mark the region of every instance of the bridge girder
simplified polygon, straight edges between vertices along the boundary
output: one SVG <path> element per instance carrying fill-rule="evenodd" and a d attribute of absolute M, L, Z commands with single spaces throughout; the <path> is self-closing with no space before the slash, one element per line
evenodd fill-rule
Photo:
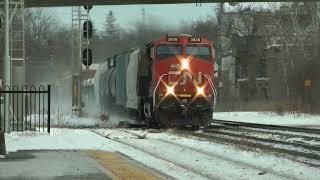
<path fill-rule="evenodd" d="M 79 6 L 91 4 L 92 5 L 120 5 L 141 4 L 170 4 L 189 3 L 197 3 L 195 2 L 202 3 L 211 3 L 232 2 L 296 2 L 303 1 L 301 0 L 249 0 L 24 0 L 25 2 L 25 7 L 47 7 L 68 6 Z M 303 0 L 305 2 L 313 2 L 320 1 L 320 0 Z"/>

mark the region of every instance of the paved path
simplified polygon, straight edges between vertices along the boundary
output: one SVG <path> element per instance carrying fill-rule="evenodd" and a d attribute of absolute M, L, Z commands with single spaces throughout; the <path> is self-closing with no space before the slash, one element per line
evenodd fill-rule
<path fill-rule="evenodd" d="M 20 180 L 27 179 L 46 179 L 61 180 L 84 179 L 95 179 L 99 180 L 101 179 L 105 180 L 112 179 L 130 179 L 134 178 L 139 179 L 159 179 L 159 176 L 155 176 L 149 171 L 131 162 L 118 154 L 100 151 L 61 151 L 25 151 L 13 152 L 8 155 L 6 159 L 0 159 L 0 179 Z"/>

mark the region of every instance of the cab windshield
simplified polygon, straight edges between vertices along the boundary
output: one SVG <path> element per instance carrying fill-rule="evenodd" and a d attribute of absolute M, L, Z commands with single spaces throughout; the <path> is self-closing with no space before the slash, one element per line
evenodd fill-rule
<path fill-rule="evenodd" d="M 210 48 L 207 46 L 196 46 L 192 45 L 194 46 L 186 46 L 186 54 L 189 55 L 193 55 L 191 56 L 196 57 L 204 60 L 210 62 L 211 56 Z"/>
<path fill-rule="evenodd" d="M 159 45 L 158 47 L 157 45 L 157 50 L 156 55 L 157 53 L 157 58 L 161 60 L 169 58 L 173 56 L 180 55 L 182 55 L 182 50 L 183 50 L 182 46 L 178 45 Z"/>

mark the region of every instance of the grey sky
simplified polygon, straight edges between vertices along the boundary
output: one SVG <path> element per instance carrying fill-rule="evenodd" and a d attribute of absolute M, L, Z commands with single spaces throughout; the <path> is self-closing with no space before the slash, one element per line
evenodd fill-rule
<path fill-rule="evenodd" d="M 141 9 L 144 8 L 146 16 L 146 21 L 155 21 L 158 23 L 175 28 L 179 26 L 182 21 L 191 21 L 196 20 L 200 18 L 205 18 L 209 15 L 213 14 L 215 10 L 216 4 L 210 3 L 206 4 L 202 4 L 202 6 L 197 6 L 194 4 L 188 4 L 166 5 L 134 5 L 112 6 L 94 6 L 90 12 L 91 18 L 94 22 L 95 25 L 98 30 L 103 30 L 105 18 L 110 9 L 114 12 L 117 19 L 117 23 L 123 28 L 130 28 L 134 22 L 142 19 L 142 13 Z M 53 14 L 57 19 L 64 24 L 71 25 L 71 7 L 61 7 L 57 8 L 48 8 L 49 12 Z"/>

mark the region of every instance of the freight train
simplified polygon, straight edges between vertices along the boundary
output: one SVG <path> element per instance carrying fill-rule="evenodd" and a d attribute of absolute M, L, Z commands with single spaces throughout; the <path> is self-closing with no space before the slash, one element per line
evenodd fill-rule
<path fill-rule="evenodd" d="M 82 92 L 89 94 L 93 97 L 87 99 L 96 98 L 96 104 L 99 106 L 100 112 L 104 113 L 115 107 L 126 110 L 131 114 L 136 115 L 138 121 L 144 122 L 149 126 L 173 127 L 182 126 L 191 126 L 196 128 L 210 124 L 216 101 L 216 90 L 214 84 L 214 45 L 212 41 L 198 36 L 182 35 L 174 36 L 166 36 L 151 42 L 139 48 L 130 50 L 107 59 L 105 63 L 100 65 L 95 74 L 94 79 L 90 81 L 92 85 L 88 87 L 88 80 L 84 83 L 86 86 Z"/>

